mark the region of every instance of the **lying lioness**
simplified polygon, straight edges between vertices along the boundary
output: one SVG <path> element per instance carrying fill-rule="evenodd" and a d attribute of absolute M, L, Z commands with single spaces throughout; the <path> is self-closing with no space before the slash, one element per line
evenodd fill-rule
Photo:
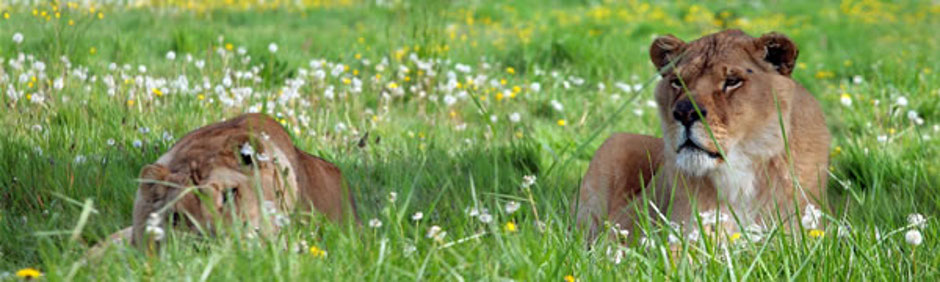
<path fill-rule="evenodd" d="M 721 215 L 717 229 L 727 234 L 738 231 L 738 226 L 767 225 L 772 218 L 789 218 L 809 204 L 822 208 L 827 175 L 830 135 L 819 105 L 811 94 L 791 78 L 798 52 L 797 46 L 783 34 L 771 33 L 755 39 L 738 30 L 729 30 L 705 36 L 688 44 L 671 35 L 654 39 L 649 52 L 651 59 L 663 78 L 655 89 L 655 98 L 659 109 L 663 138 L 630 134 L 614 134 L 595 153 L 581 186 L 577 217 L 578 223 L 588 228 L 588 238 L 597 237 L 605 220 L 626 230 L 633 230 L 640 219 L 636 211 L 645 211 L 653 221 L 669 220 L 688 234 L 697 230 L 697 214 Z M 728 219 L 733 215 L 740 219 L 739 223 Z"/>
<path fill-rule="evenodd" d="M 230 120 L 202 127 L 186 135 L 154 163 L 142 168 L 133 213 L 133 226 L 112 235 L 110 241 L 129 239 L 135 246 L 149 238 L 161 234 L 146 234 L 162 229 L 170 216 L 175 225 L 191 230 L 212 233 L 214 224 L 238 220 L 258 229 L 265 221 L 264 215 L 289 213 L 298 207 L 306 211 L 314 210 L 335 221 L 357 218 L 354 200 L 349 192 L 344 190 L 342 176 L 338 168 L 325 160 L 310 155 L 295 147 L 286 131 L 274 120 L 262 114 L 246 114 Z M 275 230 L 278 224 L 268 224 Z M 272 222 L 277 219 L 267 218 Z"/>

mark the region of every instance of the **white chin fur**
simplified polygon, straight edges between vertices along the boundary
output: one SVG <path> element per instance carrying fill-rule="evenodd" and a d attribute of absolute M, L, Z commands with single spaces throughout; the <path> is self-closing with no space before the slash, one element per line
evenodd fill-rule
<path fill-rule="evenodd" d="M 701 177 L 716 168 L 717 164 L 717 160 L 711 157 L 706 152 L 687 150 L 683 150 L 676 155 L 676 167 L 681 171 L 690 176 Z"/>

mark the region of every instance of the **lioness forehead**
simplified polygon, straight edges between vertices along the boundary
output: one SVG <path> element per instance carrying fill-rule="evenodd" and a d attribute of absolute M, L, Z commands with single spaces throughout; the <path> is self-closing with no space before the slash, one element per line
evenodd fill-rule
<path fill-rule="evenodd" d="M 685 45 L 681 51 L 675 69 L 683 78 L 688 79 L 699 77 L 706 73 L 718 64 L 753 62 L 755 65 L 759 65 L 751 54 L 754 50 L 754 38 L 738 30 L 729 30 L 704 36 Z"/>

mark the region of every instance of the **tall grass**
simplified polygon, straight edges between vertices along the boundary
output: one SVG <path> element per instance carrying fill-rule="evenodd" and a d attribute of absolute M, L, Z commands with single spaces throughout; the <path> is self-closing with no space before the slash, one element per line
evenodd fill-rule
<path fill-rule="evenodd" d="M 0 77 L 0 107 L 0 274 L 28 267 L 39 268 L 49 280 L 147 279 L 164 280 L 498 280 L 558 280 L 569 275 L 579 280 L 752 279 L 931 280 L 938 276 L 937 238 L 938 128 L 940 63 L 931 55 L 940 42 L 928 35 L 939 27 L 937 5 L 919 2 L 882 3 L 868 7 L 854 1 L 828 2 L 666 4 L 548 1 L 435 1 L 412 3 L 389 1 L 390 5 L 363 3 L 349 6 L 244 10 L 229 8 L 206 10 L 98 6 L 94 14 L 83 7 L 48 21 L 31 11 L 52 13 L 51 6 L 0 5 L 10 19 L 0 19 Z M 574 228 L 571 208 L 583 173 L 595 149 L 612 131 L 662 135 L 649 86 L 658 79 L 646 52 L 653 35 L 671 33 L 687 40 L 725 27 L 740 27 L 754 36 L 774 29 L 790 36 L 802 51 L 793 77 L 821 101 L 833 138 L 828 194 L 833 213 L 827 218 L 852 226 L 845 237 L 833 223 L 821 239 L 797 238 L 773 230 L 759 243 L 697 245 L 681 239 L 692 261 L 671 257 L 668 232 L 649 237 L 650 245 L 617 246 L 603 240 L 586 248 L 580 231 Z M 129 223 L 139 168 L 153 161 L 186 132 L 245 111 L 276 96 L 288 80 L 301 77 L 300 67 L 312 73 L 310 60 L 319 58 L 351 67 L 343 75 L 316 82 L 309 78 L 296 100 L 264 110 L 284 121 L 299 147 L 338 164 L 356 198 L 363 225 L 350 229 L 313 218 L 310 224 L 295 224 L 271 238 L 249 239 L 237 235 L 203 239 L 172 231 L 163 249 L 151 256 L 131 248 L 113 248 L 98 260 L 85 260 L 86 248 Z M 254 89 L 254 94 L 240 105 L 224 106 L 213 92 L 157 94 L 135 83 L 136 76 L 175 79 L 183 75 L 195 86 L 206 76 L 217 86 L 227 71 L 243 71 L 262 65 L 262 83 L 235 82 Z M 448 106 L 440 86 L 452 70 L 465 83 L 456 63 L 472 66 L 471 74 L 485 74 L 500 85 L 466 89 L 469 95 Z M 411 53 L 426 61 L 440 59 L 424 96 L 406 89 L 420 80 Z M 911 212 L 927 216 L 922 245 L 909 245 L 904 238 Z M 45 63 L 46 80 L 31 74 L 10 64 L 21 52 Z M 365 86 L 361 93 L 325 99 L 327 84 L 342 90 L 354 70 Z M 46 97 L 42 104 L 6 95 L 10 87 Z M 116 81 L 120 90 L 112 97 L 102 81 L 107 74 L 128 73 Z M 427 236 L 435 224 L 447 233 L 440 241 Z M 521 188 L 525 175 L 537 175 L 535 186 Z M 207 63 L 202 69 L 185 60 L 186 53 Z M 513 98 L 497 96 L 515 85 L 521 89 Z M 236 52 L 242 45 L 252 60 L 246 64 Z M 374 69 L 384 56 L 390 61 L 385 71 Z M 83 81 L 74 72 L 77 66 L 88 67 Z M 311 245 L 326 251 L 326 257 L 310 254 Z M 65 76 L 64 88 L 56 89 L 52 80 Z M 506 212 L 508 202 L 519 202 L 519 211 Z M 470 214 L 486 209 L 491 221 Z M 393 95 L 392 82 L 404 90 L 404 96 Z M 26 40 L 18 44 L 9 39 L 20 32 Z M 851 106 L 839 101 L 844 93 L 850 97 Z M 268 51 L 270 42 L 279 45 L 276 54 Z M 372 218 L 382 222 L 382 227 L 369 227 Z M 420 221 L 411 220 L 416 211 L 424 214 Z M 165 59 L 168 51 L 176 53 L 175 61 Z M 220 47 L 232 57 L 215 55 Z M 924 122 L 909 118 L 911 110 Z M 621 91 L 617 81 L 631 87 Z M 624 254 L 616 264 L 616 250 Z"/>

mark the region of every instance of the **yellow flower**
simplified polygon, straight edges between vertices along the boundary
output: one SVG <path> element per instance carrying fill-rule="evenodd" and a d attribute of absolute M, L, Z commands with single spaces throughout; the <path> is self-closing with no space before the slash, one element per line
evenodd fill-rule
<path fill-rule="evenodd" d="M 559 119 L 557 122 L 558 125 L 561 126 L 565 126 L 566 124 L 566 120 L 564 119 Z"/>
<path fill-rule="evenodd" d="M 347 85 L 351 84 L 351 80 L 348 78 L 343 78 L 342 81 L 342 83 Z"/>
<path fill-rule="evenodd" d="M 354 56 L 356 60 L 357 58 L 357 60 L 362 58 L 362 55 L 358 53 Z"/>
<path fill-rule="evenodd" d="M 152 88 L 152 92 L 157 96 L 160 97 L 164 94 L 163 93 L 161 90 L 156 88 Z"/>
<path fill-rule="evenodd" d="M 809 236 L 815 238 L 822 238 L 825 236 L 825 232 L 821 230 L 817 229 L 811 229 L 809 232 Z"/>
<path fill-rule="evenodd" d="M 234 47 L 233 44 L 229 43 L 226 43 L 224 47 L 226 50 L 231 51 L 232 51 Z"/>
<path fill-rule="evenodd" d="M 103 19 L 104 18 L 104 14 L 100 12 L 97 14 L 97 16 L 99 19 Z"/>
<path fill-rule="evenodd" d="M 517 231 L 517 227 L 515 223 L 513 222 L 507 222 L 504 227 L 505 231 L 512 233 L 513 233 Z"/>
<path fill-rule="evenodd" d="M 33 268 L 25 268 L 18 271 L 14 274 L 18 277 L 26 279 L 33 279 L 37 278 L 43 274 L 39 271 Z"/>
<path fill-rule="evenodd" d="M 92 56 L 93 55 L 97 53 L 97 49 L 95 47 L 91 47 L 89 50 L 89 52 Z"/>
<path fill-rule="evenodd" d="M 133 100 L 128 100 L 127 103 L 128 106 L 134 106 L 135 101 Z"/>
<path fill-rule="evenodd" d="M 309 248 L 309 253 L 314 257 L 319 258 L 326 257 L 327 253 L 326 251 L 319 248 L 315 246 L 313 246 Z"/>
<path fill-rule="evenodd" d="M 742 234 L 738 232 L 734 232 L 730 237 L 730 241 L 733 243 L 737 240 L 741 238 Z"/>
<path fill-rule="evenodd" d="M 564 277 L 564 281 L 567 282 L 573 282 L 577 281 L 575 277 L 571 275 L 567 275 Z"/>
<path fill-rule="evenodd" d="M 393 82 L 389 82 L 387 85 L 387 87 L 391 89 L 395 89 L 398 88 L 399 85 L 397 83 Z"/>
<path fill-rule="evenodd" d="M 814 76 L 819 79 L 824 79 L 831 78 L 835 76 L 833 72 L 827 71 L 821 71 L 823 70 L 819 71 Z"/>
<path fill-rule="evenodd" d="M 74 20 L 70 19 L 69 18 L 68 25 L 70 26 L 74 26 Z"/>
<path fill-rule="evenodd" d="M 841 146 L 836 146 L 831 153 L 831 157 L 834 157 L 838 155 L 842 152 L 842 150 Z"/>
<path fill-rule="evenodd" d="M 504 97 L 504 96 L 501 92 L 496 94 L 496 99 L 497 101 L 501 101 Z"/>
<path fill-rule="evenodd" d="M 199 101 L 200 100 L 201 101 L 205 99 L 205 96 L 203 94 L 199 94 L 197 97 Z"/>
<path fill-rule="evenodd" d="M 8 19 L 10 18 L 10 14 L 5 12 L 4 14 L 3 12 L 3 15 L 4 19 Z"/>
<path fill-rule="evenodd" d="M 501 79 L 500 82 L 501 85 L 506 85 L 507 83 L 506 79 Z"/>
<path fill-rule="evenodd" d="M 515 72 L 514 68 L 512 67 L 507 67 L 506 70 L 506 72 L 510 74 L 514 74 Z"/>

